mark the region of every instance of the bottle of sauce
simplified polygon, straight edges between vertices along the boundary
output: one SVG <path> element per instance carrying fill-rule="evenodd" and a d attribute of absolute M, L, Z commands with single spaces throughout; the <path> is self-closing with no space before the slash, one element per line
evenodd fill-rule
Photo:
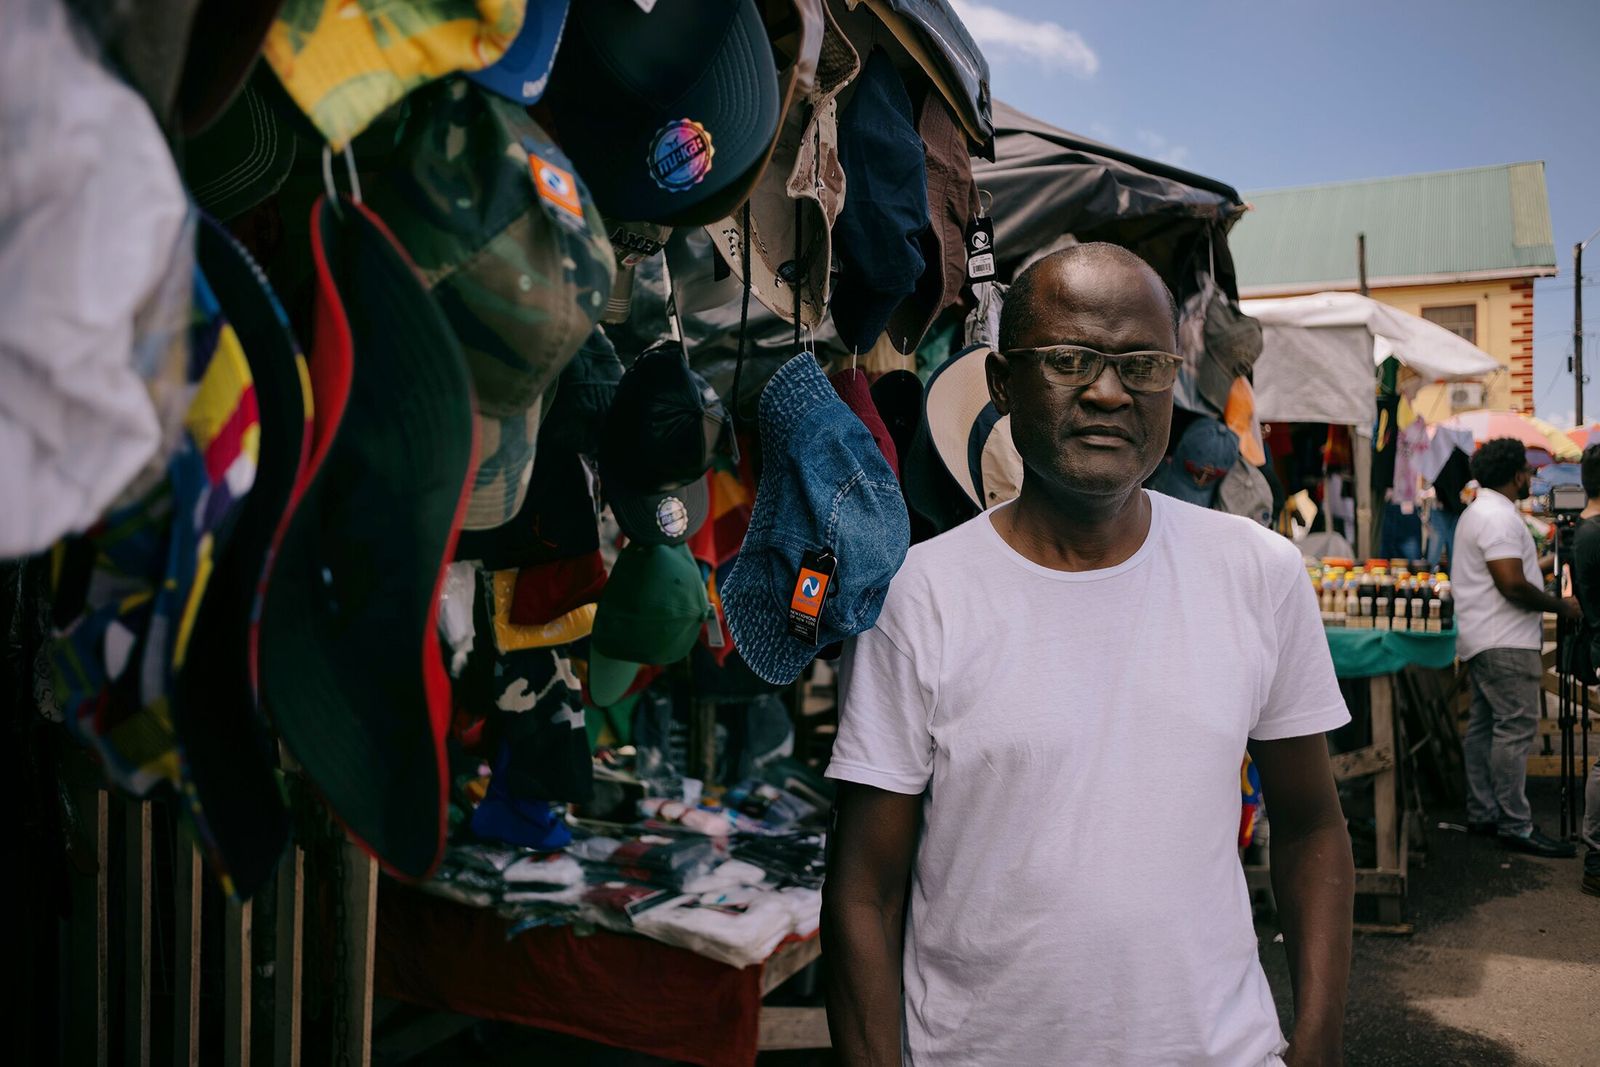
<path fill-rule="evenodd" d="M 1367 574 L 1360 579 L 1358 589 L 1360 612 L 1360 629 L 1375 629 L 1375 598 L 1376 588 L 1375 583 L 1371 575 Z"/>
<path fill-rule="evenodd" d="M 1359 591 L 1356 583 L 1352 581 L 1348 585 L 1345 596 L 1346 615 L 1345 626 L 1351 629 L 1359 628 L 1361 624 Z"/>
<path fill-rule="evenodd" d="M 1393 583 L 1386 575 L 1379 577 L 1375 591 L 1373 621 L 1374 628 L 1380 631 L 1387 631 L 1391 629 L 1392 623 L 1391 608 L 1393 593 Z"/>
<path fill-rule="evenodd" d="M 1431 591 L 1425 577 L 1418 580 L 1417 589 L 1412 599 L 1411 610 L 1410 630 L 1414 632 L 1426 632 L 1429 604 L 1431 597 Z"/>
<path fill-rule="evenodd" d="M 1453 596 L 1449 581 L 1440 582 L 1437 601 L 1439 607 L 1441 632 L 1453 632 L 1455 625 Z"/>
<path fill-rule="evenodd" d="M 1393 614 L 1392 629 L 1396 631 L 1407 631 L 1410 626 L 1410 609 L 1412 594 L 1409 582 L 1403 579 L 1397 584 L 1392 607 Z"/>

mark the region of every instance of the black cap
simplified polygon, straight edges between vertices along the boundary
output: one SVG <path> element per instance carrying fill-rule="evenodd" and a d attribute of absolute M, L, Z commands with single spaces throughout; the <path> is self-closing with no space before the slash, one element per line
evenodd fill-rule
<path fill-rule="evenodd" d="M 554 114 L 562 146 L 583 175 L 596 204 L 607 217 L 683 225 L 704 225 L 725 216 L 753 185 L 775 139 L 782 103 L 772 48 L 755 0 L 660 0 L 648 14 L 635 0 L 589 0 L 572 6 L 545 100 Z"/>
<path fill-rule="evenodd" d="M 710 509 L 705 476 L 725 432 L 726 416 L 720 399 L 710 385 L 690 368 L 682 346 L 676 342 L 661 342 L 642 353 L 622 377 L 606 419 L 599 460 L 605 495 L 622 530 L 630 539 L 649 544 L 680 544 L 697 531 Z"/>

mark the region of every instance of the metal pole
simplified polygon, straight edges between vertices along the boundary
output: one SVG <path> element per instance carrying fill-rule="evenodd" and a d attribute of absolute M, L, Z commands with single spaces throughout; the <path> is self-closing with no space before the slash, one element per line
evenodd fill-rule
<path fill-rule="evenodd" d="M 1357 250 L 1359 290 L 1361 296 L 1370 296 L 1367 275 L 1367 267 L 1365 237 L 1365 233 L 1357 233 Z"/>
<path fill-rule="evenodd" d="M 1584 424 L 1584 404 L 1583 337 L 1582 298 L 1582 260 L 1584 243 L 1576 243 L 1574 247 L 1574 287 L 1573 370 L 1575 382 L 1575 423 L 1580 426 Z"/>

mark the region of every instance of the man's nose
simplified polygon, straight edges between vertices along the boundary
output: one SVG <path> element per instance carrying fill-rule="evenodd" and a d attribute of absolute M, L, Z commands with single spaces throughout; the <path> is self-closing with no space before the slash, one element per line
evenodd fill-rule
<path fill-rule="evenodd" d="M 1080 402 L 1105 410 L 1115 410 L 1131 405 L 1132 398 L 1123 384 L 1114 364 L 1108 360 L 1096 380 L 1084 388 L 1080 395 Z"/>

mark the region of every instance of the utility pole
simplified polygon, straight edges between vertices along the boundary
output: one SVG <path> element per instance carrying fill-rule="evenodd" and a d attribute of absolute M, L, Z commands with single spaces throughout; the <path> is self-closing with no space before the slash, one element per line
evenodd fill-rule
<path fill-rule="evenodd" d="M 1359 286 L 1360 295 L 1366 297 L 1370 295 L 1367 277 L 1367 266 L 1365 236 L 1364 232 L 1357 235 L 1357 259 Z"/>
<path fill-rule="evenodd" d="M 1573 370 L 1575 382 L 1575 424 L 1581 427 L 1584 423 L 1583 401 L 1584 397 L 1582 294 L 1582 259 L 1585 242 L 1574 244 L 1574 314 L 1573 337 Z"/>
<path fill-rule="evenodd" d="M 1583 336 L 1582 291 L 1583 283 L 1582 262 L 1583 252 L 1587 245 L 1600 236 L 1600 229 L 1586 239 L 1574 245 L 1574 312 L 1572 368 L 1575 386 L 1575 406 L 1574 411 L 1575 423 L 1580 426 L 1584 424 L 1584 392 L 1585 378 L 1583 370 Z"/>

